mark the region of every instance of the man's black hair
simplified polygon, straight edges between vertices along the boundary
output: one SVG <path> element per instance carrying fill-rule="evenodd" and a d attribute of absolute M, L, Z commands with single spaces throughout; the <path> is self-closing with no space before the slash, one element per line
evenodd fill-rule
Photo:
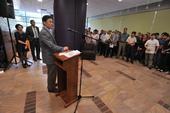
<path fill-rule="evenodd" d="M 96 30 L 95 28 L 94 32 L 98 32 L 97 28 Z"/>
<path fill-rule="evenodd" d="M 30 20 L 30 24 L 31 23 L 35 20 Z"/>
<path fill-rule="evenodd" d="M 169 34 L 167 32 L 163 32 L 162 35 L 169 37 Z"/>
<path fill-rule="evenodd" d="M 154 33 L 158 36 L 161 34 L 158 33 Z"/>
<path fill-rule="evenodd" d="M 152 33 L 151 36 L 156 36 L 156 33 Z"/>
<path fill-rule="evenodd" d="M 134 31 L 130 34 L 132 34 L 136 35 L 136 31 Z"/>
<path fill-rule="evenodd" d="M 42 18 L 42 22 L 45 22 L 49 19 L 53 19 L 52 16 L 48 15 L 44 15 Z"/>

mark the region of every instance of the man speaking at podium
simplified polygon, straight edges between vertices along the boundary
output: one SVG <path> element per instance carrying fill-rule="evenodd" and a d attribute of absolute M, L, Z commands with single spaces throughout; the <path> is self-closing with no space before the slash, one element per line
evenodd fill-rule
<path fill-rule="evenodd" d="M 42 19 L 43 25 L 43 27 L 40 33 L 40 45 L 42 49 L 42 53 L 43 63 L 45 63 L 47 65 L 48 73 L 47 84 L 48 92 L 54 93 L 58 93 L 60 89 L 56 88 L 56 80 L 57 72 L 57 68 L 55 64 L 55 60 L 53 55 L 55 52 L 59 52 L 68 51 L 68 47 L 64 47 L 58 46 L 54 37 L 53 32 L 53 20 L 52 16 L 46 15 L 45 16 L 44 15 Z"/>

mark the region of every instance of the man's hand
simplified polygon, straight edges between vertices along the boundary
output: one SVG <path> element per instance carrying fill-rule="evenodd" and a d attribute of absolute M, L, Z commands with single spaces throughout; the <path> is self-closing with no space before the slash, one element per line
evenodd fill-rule
<path fill-rule="evenodd" d="M 69 49 L 66 45 L 63 50 L 66 51 L 70 50 Z"/>

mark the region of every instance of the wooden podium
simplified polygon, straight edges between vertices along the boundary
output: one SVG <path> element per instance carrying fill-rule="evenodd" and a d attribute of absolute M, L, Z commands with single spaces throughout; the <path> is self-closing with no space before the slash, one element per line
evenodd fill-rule
<path fill-rule="evenodd" d="M 59 55 L 59 53 L 55 53 L 54 55 L 56 59 L 56 62 L 55 62 L 58 68 L 58 85 L 60 92 L 60 96 L 63 100 L 65 103 L 65 105 L 63 106 L 67 107 L 71 104 L 75 102 L 76 101 L 77 101 L 78 82 L 78 66 L 79 58 L 80 54 L 76 55 L 73 56 L 69 58 L 63 55 Z"/>

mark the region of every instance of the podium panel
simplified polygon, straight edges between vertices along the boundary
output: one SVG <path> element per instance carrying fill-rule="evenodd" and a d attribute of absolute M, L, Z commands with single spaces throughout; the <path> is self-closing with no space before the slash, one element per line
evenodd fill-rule
<path fill-rule="evenodd" d="M 56 64 L 58 68 L 58 84 L 60 92 L 60 96 L 63 100 L 65 103 L 65 107 L 67 107 L 71 104 L 75 102 L 77 99 L 78 83 L 78 69 L 79 55 L 76 55 L 70 58 L 68 58 L 63 55 L 59 55 L 59 53 L 55 53 L 54 55 L 56 59 Z"/>

